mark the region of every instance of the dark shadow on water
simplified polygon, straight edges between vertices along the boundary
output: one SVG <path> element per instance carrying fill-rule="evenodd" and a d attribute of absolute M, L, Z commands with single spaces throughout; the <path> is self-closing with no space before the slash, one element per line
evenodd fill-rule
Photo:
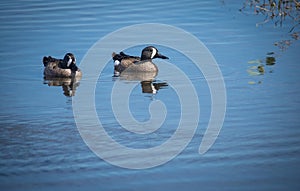
<path fill-rule="evenodd" d="M 48 85 L 49 86 L 61 86 L 63 91 L 63 93 L 66 97 L 70 97 L 75 96 L 76 89 L 79 87 L 80 83 L 81 77 L 65 78 L 59 78 L 44 76 L 44 81 L 43 83 Z"/>

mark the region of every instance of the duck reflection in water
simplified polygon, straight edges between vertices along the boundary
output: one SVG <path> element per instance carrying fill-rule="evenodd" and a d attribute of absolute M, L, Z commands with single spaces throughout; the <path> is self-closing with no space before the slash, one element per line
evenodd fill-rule
<path fill-rule="evenodd" d="M 63 57 L 65 58 L 61 59 L 54 58 L 50 56 L 46 57 L 46 55 L 43 59 L 44 69 L 44 84 L 48 84 L 50 86 L 62 86 L 63 91 L 65 96 L 70 97 L 74 96 L 76 91 L 76 89 L 79 85 L 79 82 L 81 78 L 82 74 L 81 70 L 76 66 L 76 61 L 75 57 L 72 53 L 68 53 Z"/>
<path fill-rule="evenodd" d="M 161 82 L 145 81 L 141 81 L 142 92 L 145 93 L 147 93 L 156 94 L 159 89 L 162 89 L 167 87 L 169 85 L 165 82 Z"/>
<path fill-rule="evenodd" d="M 67 78 L 59 78 L 49 77 L 45 76 L 44 79 L 44 84 L 47 84 L 49 86 L 62 86 L 63 94 L 68 97 L 76 96 L 75 95 L 76 90 L 79 86 L 80 84 L 79 80 L 80 82 L 81 77 Z"/>

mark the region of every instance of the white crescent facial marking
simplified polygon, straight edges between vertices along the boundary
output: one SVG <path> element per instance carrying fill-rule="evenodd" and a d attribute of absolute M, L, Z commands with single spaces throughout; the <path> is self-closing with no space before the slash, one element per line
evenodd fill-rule
<path fill-rule="evenodd" d="M 153 56 L 155 56 L 157 52 L 155 48 L 152 48 L 152 50 L 151 59 L 155 57 Z"/>
<path fill-rule="evenodd" d="M 70 56 L 67 64 L 67 67 L 69 67 L 72 62 L 72 58 Z"/>

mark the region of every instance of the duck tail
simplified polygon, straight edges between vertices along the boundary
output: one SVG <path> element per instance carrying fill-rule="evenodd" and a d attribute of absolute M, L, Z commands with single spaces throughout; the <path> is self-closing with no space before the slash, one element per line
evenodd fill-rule
<path fill-rule="evenodd" d="M 114 51 L 112 54 L 112 59 L 115 61 L 119 61 L 120 62 L 123 58 L 124 57 L 119 54 L 116 54 Z"/>
<path fill-rule="evenodd" d="M 43 63 L 45 67 L 47 66 L 49 62 L 55 62 L 59 59 L 54 58 L 50 56 L 44 56 L 43 59 Z"/>
<path fill-rule="evenodd" d="M 50 56 L 46 57 L 45 55 L 43 58 L 43 63 L 45 67 L 46 67 L 49 62 L 50 62 L 51 58 Z"/>

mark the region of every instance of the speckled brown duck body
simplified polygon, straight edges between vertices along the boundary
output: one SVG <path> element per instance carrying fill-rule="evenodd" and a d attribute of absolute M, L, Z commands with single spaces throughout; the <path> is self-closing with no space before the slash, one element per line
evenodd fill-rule
<path fill-rule="evenodd" d="M 44 69 L 44 75 L 47 77 L 56 77 L 63 78 L 76 77 L 80 77 L 82 76 L 82 72 L 81 71 L 76 65 L 76 61 L 75 56 L 71 53 L 67 53 L 64 58 L 65 59 L 60 59 L 54 58 L 50 56 L 46 57 L 46 55 L 43 59 Z"/>

